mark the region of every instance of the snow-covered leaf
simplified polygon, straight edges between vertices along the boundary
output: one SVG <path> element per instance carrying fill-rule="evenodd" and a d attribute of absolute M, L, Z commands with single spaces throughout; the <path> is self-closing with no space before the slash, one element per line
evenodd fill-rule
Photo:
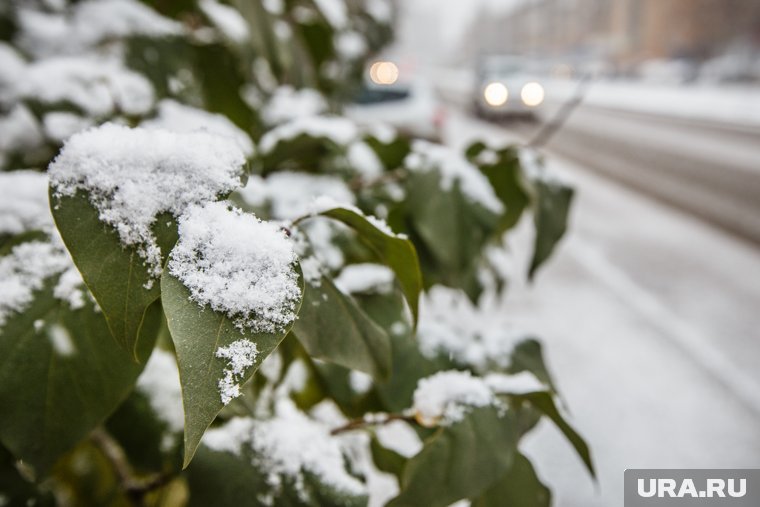
<path fill-rule="evenodd" d="M 275 225 L 259 221 L 256 217 L 228 207 L 225 203 L 216 202 L 190 208 L 180 220 L 178 241 L 172 252 L 161 280 L 162 302 L 176 351 L 181 380 L 185 421 L 185 467 L 189 464 L 204 432 L 222 408 L 241 393 L 241 388 L 288 333 L 293 325 L 303 297 L 303 282 L 291 241 Z"/>

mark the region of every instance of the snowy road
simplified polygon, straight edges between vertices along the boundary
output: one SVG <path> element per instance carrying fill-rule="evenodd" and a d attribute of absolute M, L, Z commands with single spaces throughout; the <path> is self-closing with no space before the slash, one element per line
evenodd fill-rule
<path fill-rule="evenodd" d="M 727 124 L 713 124 L 697 121 L 620 111 L 582 104 L 572 115 L 566 125 L 549 143 L 551 150 L 615 180 L 683 209 L 739 236 L 760 244 L 760 132 L 760 127 L 733 127 Z M 523 125 L 515 128 L 525 137 L 536 130 L 537 126 Z M 546 113 L 551 114 L 555 107 L 549 106 Z"/>
<path fill-rule="evenodd" d="M 539 473 L 554 487 L 557 506 L 622 506 L 623 471 L 627 468 L 691 468 L 760 466 L 760 253 L 760 249 L 697 218 L 633 190 L 665 186 L 665 172 L 693 166 L 693 158 L 708 161 L 710 154 L 680 161 L 660 152 L 650 158 L 661 165 L 646 173 L 647 143 L 660 143 L 662 149 L 672 149 L 654 129 L 623 135 L 633 151 L 625 151 L 609 137 L 608 127 L 620 119 L 603 119 L 603 111 L 575 119 L 576 125 L 556 139 L 547 152 L 550 168 L 571 178 L 578 190 L 569 236 L 533 286 L 516 287 L 510 293 L 505 307 L 524 327 L 541 335 L 547 346 L 547 354 L 577 426 L 591 443 L 600 477 L 598 491 L 585 475 L 580 462 L 550 425 L 543 428 L 525 444 L 528 453 L 536 459 Z M 735 203 L 747 219 L 760 217 L 747 182 L 758 181 L 745 165 L 753 157 L 747 143 L 731 133 L 738 146 L 725 170 L 739 179 L 727 192 L 740 191 Z M 503 142 L 527 134 L 522 126 L 513 132 L 454 113 L 449 123 L 447 142 L 460 145 L 479 137 Z M 699 207 L 735 201 L 721 190 L 708 199 L 689 189 Z M 699 184 L 702 191 L 717 191 L 718 182 L 725 179 L 709 175 Z M 637 171 L 638 183 L 619 174 Z M 585 129 L 587 138 L 582 144 L 573 136 Z M 717 143 L 705 135 L 702 142 Z M 583 160 L 582 166 L 568 160 Z"/>

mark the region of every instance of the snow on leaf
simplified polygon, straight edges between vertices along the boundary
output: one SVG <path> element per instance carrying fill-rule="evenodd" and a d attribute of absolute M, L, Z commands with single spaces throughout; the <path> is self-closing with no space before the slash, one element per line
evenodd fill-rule
<path fill-rule="evenodd" d="M 229 365 L 224 371 L 224 375 L 219 381 L 218 385 L 222 403 L 226 405 L 241 394 L 239 382 L 244 376 L 246 369 L 252 366 L 258 354 L 256 344 L 246 339 L 241 339 L 233 342 L 227 346 L 218 348 L 215 354 L 217 358 L 225 359 Z"/>
<path fill-rule="evenodd" d="M 227 203 L 213 202 L 190 207 L 179 221 L 179 239 L 168 264 L 168 270 L 189 289 L 192 300 L 201 306 L 210 306 L 214 311 L 226 314 L 238 329 L 269 333 L 279 332 L 295 320 L 295 312 L 301 296 L 295 264 L 297 259 L 293 243 L 277 225 L 261 221 L 254 216 L 229 207 Z"/>
<path fill-rule="evenodd" d="M 48 170 L 55 196 L 74 196 L 78 190 L 86 191 L 91 204 L 98 210 L 100 221 L 109 225 L 117 231 L 122 245 L 135 248 L 153 277 L 160 275 L 162 262 L 161 251 L 151 229 L 158 215 L 168 211 L 175 216 L 181 215 L 189 205 L 208 201 L 237 187 L 245 158 L 235 142 L 229 139 L 201 132 L 181 134 L 161 130 L 133 129 L 112 123 L 76 134 L 69 139 Z"/>
<path fill-rule="evenodd" d="M 492 405 L 496 401 L 493 392 L 483 379 L 473 376 L 470 372 L 451 370 L 438 373 L 420 380 L 413 396 L 413 408 L 415 416 L 420 424 L 428 426 L 439 424 L 446 426 L 460 421 L 468 412 L 471 408 Z"/>

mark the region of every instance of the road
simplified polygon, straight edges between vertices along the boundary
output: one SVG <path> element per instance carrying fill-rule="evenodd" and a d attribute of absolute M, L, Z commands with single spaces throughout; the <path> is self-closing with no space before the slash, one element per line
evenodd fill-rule
<path fill-rule="evenodd" d="M 760 216 L 757 185 L 760 180 L 760 148 L 752 148 L 752 134 L 722 131 L 589 108 L 574 117 L 546 149 L 549 168 L 572 180 L 578 190 L 569 235 L 533 285 L 517 284 L 508 295 L 504 307 L 522 326 L 543 336 L 549 359 L 575 423 L 591 444 L 599 473 L 598 487 L 594 486 L 567 445 L 549 425 L 542 426 L 526 443 L 526 452 L 534 458 L 540 475 L 553 487 L 557 506 L 622 506 L 622 481 L 625 468 L 692 468 L 760 466 L 760 248 L 753 242 Z M 478 137 L 497 143 L 524 140 L 533 127 L 522 125 L 498 126 L 475 120 L 461 111 L 452 112 L 446 134 L 448 144 L 463 145 Z M 524 224 L 510 241 L 526 244 L 529 240 L 529 224 Z"/>

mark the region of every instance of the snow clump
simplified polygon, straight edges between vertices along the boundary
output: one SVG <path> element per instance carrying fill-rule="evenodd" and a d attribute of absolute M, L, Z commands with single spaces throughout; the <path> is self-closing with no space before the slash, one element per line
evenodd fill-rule
<path fill-rule="evenodd" d="M 229 404 L 232 399 L 239 397 L 241 394 L 239 381 L 244 377 L 246 369 L 254 365 L 255 360 L 258 355 L 258 350 L 256 344 L 246 339 L 241 339 L 233 342 L 227 346 L 218 348 L 215 353 L 215 357 L 227 360 L 228 366 L 224 371 L 222 379 L 219 380 L 218 385 L 222 403 L 225 405 Z"/>
<path fill-rule="evenodd" d="M 211 202 L 203 205 L 192 205 L 179 220 L 179 238 L 168 264 L 169 272 L 180 280 L 190 291 L 190 298 L 201 306 L 210 306 L 212 310 L 226 314 L 241 331 L 249 330 L 255 333 L 279 333 L 294 321 L 301 292 L 295 265 L 297 259 L 293 243 L 277 225 L 261 221 L 253 215 L 231 208 L 225 202 Z"/>
<path fill-rule="evenodd" d="M 460 189 L 467 198 L 497 214 L 505 211 L 502 203 L 497 197 L 487 178 L 460 153 L 448 147 L 416 139 L 412 145 L 412 152 L 406 157 L 404 164 L 410 171 L 425 172 L 437 169 L 441 176 L 441 184 L 444 190 L 451 190 L 455 182 L 459 184 Z"/>
<path fill-rule="evenodd" d="M 73 196 L 80 190 L 87 191 L 91 204 L 99 211 L 99 219 L 116 230 L 123 245 L 135 248 L 154 278 L 161 274 L 162 259 L 161 252 L 152 229 L 159 214 L 168 212 L 178 218 L 190 205 L 209 201 L 240 186 L 240 177 L 245 158 L 235 141 L 207 133 L 175 133 L 162 130 L 134 129 L 114 124 L 107 124 L 74 135 L 67 141 L 49 169 L 50 180 L 56 196 Z"/>
<path fill-rule="evenodd" d="M 0 235 L 13 235 L 33 230 L 50 230 L 54 226 L 49 208 L 47 196 L 48 178 L 44 173 L 30 170 L 20 170 L 0 173 Z"/>
<path fill-rule="evenodd" d="M 450 370 L 437 373 L 420 380 L 413 396 L 413 408 L 416 418 L 422 425 L 429 426 L 440 424 L 445 426 L 453 424 L 462 420 L 472 408 L 486 406 L 495 404 L 496 399 L 491 389 L 482 378 L 475 377 L 465 371 Z"/>
<path fill-rule="evenodd" d="M 290 399 L 284 398 L 277 401 L 275 417 L 265 420 L 257 420 L 249 418 L 234 418 L 224 425 L 207 431 L 203 438 L 203 443 L 213 450 L 232 453 L 238 456 L 251 455 L 245 449 L 253 450 L 252 464 L 266 475 L 268 484 L 276 493 L 282 486 L 284 481 L 292 482 L 301 496 L 307 498 L 305 474 L 316 476 L 323 483 L 339 492 L 351 495 L 367 495 L 366 486 L 346 471 L 344 458 L 339 439 L 331 435 L 328 426 L 312 419 L 298 409 Z"/>

